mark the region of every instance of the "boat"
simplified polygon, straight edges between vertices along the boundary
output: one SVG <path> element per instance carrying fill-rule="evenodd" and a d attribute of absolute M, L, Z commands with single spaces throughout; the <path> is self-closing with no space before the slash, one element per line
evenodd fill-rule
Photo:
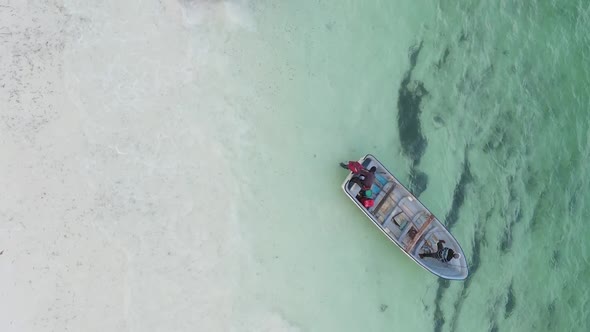
<path fill-rule="evenodd" d="M 407 188 L 372 155 L 368 154 L 358 161 L 367 170 L 376 167 L 375 180 L 371 188 L 374 204 L 367 208 L 359 199 L 364 191 L 359 184 L 350 181 L 358 174 L 350 172 L 341 187 L 347 195 L 373 223 L 380 230 L 408 256 L 418 264 L 438 277 L 451 280 L 465 280 L 468 275 L 468 267 L 464 253 L 458 242 L 434 214 L 423 205 Z M 436 253 L 439 248 L 439 240 L 444 247 L 452 249 L 455 253 L 459 253 L 459 258 L 454 258 L 447 261 L 433 257 L 420 257 L 420 254 Z"/>

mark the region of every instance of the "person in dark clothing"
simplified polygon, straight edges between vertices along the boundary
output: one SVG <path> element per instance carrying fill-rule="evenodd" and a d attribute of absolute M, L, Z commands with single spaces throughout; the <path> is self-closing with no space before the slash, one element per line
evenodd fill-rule
<path fill-rule="evenodd" d="M 442 246 L 445 242 L 444 240 L 440 240 L 437 244 L 437 250 L 439 251 L 432 253 L 420 253 L 419 256 L 421 258 L 427 257 L 431 257 L 437 259 L 438 259 L 442 262 L 445 263 L 449 262 L 452 258 L 459 259 L 460 257 L 460 253 L 455 253 L 452 249 Z"/>
<path fill-rule="evenodd" d="M 350 182 L 358 184 L 364 190 L 370 190 L 375 180 L 375 173 L 377 168 L 374 165 L 370 170 L 362 169 L 350 180 Z"/>

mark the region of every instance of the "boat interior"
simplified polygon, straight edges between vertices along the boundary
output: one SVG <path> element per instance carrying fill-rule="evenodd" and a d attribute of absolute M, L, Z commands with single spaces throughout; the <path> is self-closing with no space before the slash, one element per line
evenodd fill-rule
<path fill-rule="evenodd" d="M 345 189 L 351 198 L 355 198 L 357 204 L 390 239 L 422 266 L 434 273 L 450 279 L 464 279 L 467 275 L 467 265 L 459 244 L 434 215 L 425 207 L 378 161 L 369 155 L 361 162 L 367 170 L 376 165 L 375 180 L 371 189 L 373 193 L 374 205 L 368 209 L 364 208 L 358 200 L 361 190 L 360 186 L 348 180 L 345 184 Z M 453 259 L 449 262 L 445 263 L 430 257 L 420 258 L 419 253 L 431 253 L 437 251 L 437 242 L 444 240 L 444 246 L 448 247 L 461 254 L 460 259 Z"/>

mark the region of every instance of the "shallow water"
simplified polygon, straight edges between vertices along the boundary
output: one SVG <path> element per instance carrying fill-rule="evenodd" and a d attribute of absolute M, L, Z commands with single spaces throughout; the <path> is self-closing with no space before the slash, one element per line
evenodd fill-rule
<path fill-rule="evenodd" d="M 2 93 L 2 183 L 6 193 L 1 198 L 0 256 L 3 297 L 17 299 L 14 304 L 1 303 L 0 327 L 8 331 L 66 330 L 198 331 L 587 331 L 589 309 L 587 223 L 590 83 L 589 5 L 584 2 L 499 1 L 493 2 L 356 1 L 106 1 L 94 4 L 73 0 L 1 6 L 4 23 L 0 35 L 11 55 L 0 62 L 6 88 Z M 448 226 L 464 249 L 470 266 L 470 278 L 461 282 L 444 282 L 417 266 L 385 238 L 339 189 L 346 172 L 337 166 L 340 161 L 359 158 L 366 153 L 374 154 Z"/>
<path fill-rule="evenodd" d="M 261 188 L 253 187 L 256 199 L 241 206 L 247 223 L 240 222 L 252 245 L 255 276 L 246 275 L 246 297 L 280 315 L 291 325 L 304 330 L 384 330 L 399 326 L 411 330 L 457 331 L 488 330 L 585 330 L 589 299 L 584 289 L 588 251 L 582 234 L 587 234 L 585 199 L 588 195 L 585 160 L 588 153 L 588 73 L 582 61 L 589 56 L 587 6 L 528 4 L 507 1 L 488 5 L 466 2 L 433 6 L 426 3 L 345 5 L 306 3 L 265 9 L 259 28 L 269 27 L 262 37 L 283 52 L 273 56 L 277 71 L 269 81 L 282 88 L 273 94 L 274 104 L 258 115 L 272 124 L 252 129 L 258 137 L 254 153 L 245 153 L 245 160 L 266 170 L 254 182 L 267 184 Z M 470 263 L 470 278 L 464 282 L 444 282 L 415 267 L 356 211 L 337 190 L 344 174 L 335 167 L 337 161 L 357 158 L 367 152 L 378 155 L 441 218 L 461 242 Z M 269 184 L 281 192 L 277 195 L 268 195 Z"/>

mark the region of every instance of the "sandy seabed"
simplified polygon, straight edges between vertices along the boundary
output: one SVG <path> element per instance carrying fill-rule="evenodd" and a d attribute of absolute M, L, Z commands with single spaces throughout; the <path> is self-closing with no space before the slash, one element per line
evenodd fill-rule
<path fill-rule="evenodd" d="M 239 141 L 239 128 L 246 128 L 234 114 L 241 84 L 234 75 L 232 62 L 240 48 L 235 36 L 255 29 L 242 2 L 215 1 L 99 1 L 30 1 L 4 1 L 0 6 L 0 115 L 1 119 L 0 140 L 0 252 L 0 330 L 8 331 L 217 331 L 248 328 L 257 321 L 234 324 L 234 294 L 239 266 L 234 253 L 242 247 L 238 232 L 230 232 L 235 219 L 234 199 L 236 192 L 229 163 Z M 281 328 L 280 318 L 264 319 L 263 324 Z"/>

